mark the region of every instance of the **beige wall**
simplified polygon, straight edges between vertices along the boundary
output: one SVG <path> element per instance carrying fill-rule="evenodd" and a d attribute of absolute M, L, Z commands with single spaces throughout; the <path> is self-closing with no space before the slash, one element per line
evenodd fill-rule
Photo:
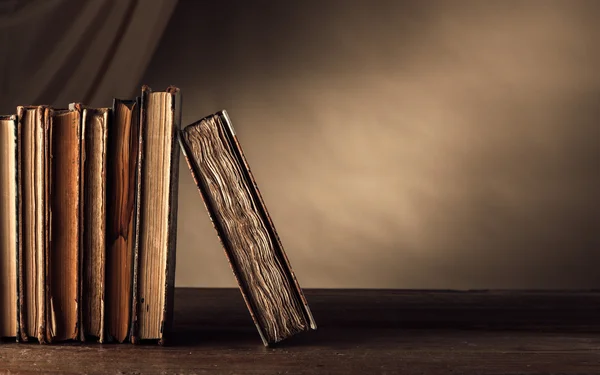
<path fill-rule="evenodd" d="M 156 89 L 178 84 L 184 95 L 184 124 L 224 108 L 228 110 L 275 224 L 303 287 L 469 288 L 543 288 L 600 287 L 600 23 L 600 2 L 590 1 L 240 1 L 213 2 L 182 0 L 143 81 Z M 232 286 L 236 285 L 186 166 L 181 162 L 177 276 L 177 286 Z"/>

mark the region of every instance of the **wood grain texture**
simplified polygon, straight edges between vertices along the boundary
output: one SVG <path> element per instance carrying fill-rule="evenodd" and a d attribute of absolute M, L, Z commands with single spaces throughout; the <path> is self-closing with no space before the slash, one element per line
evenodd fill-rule
<path fill-rule="evenodd" d="M 51 142 L 50 156 L 51 164 L 50 194 L 51 200 L 51 230 L 48 264 L 49 298 L 47 302 L 49 313 L 47 325 L 47 340 L 52 342 L 73 339 L 79 339 L 79 284 L 79 253 L 81 236 L 80 219 L 81 189 L 80 185 L 81 163 L 81 110 L 55 110 L 51 116 L 50 136 Z"/>
<path fill-rule="evenodd" d="M 9 343 L 0 344 L 0 373 L 29 374 L 40 372 L 51 374 L 63 373 L 112 374 L 345 374 L 539 374 L 597 374 L 600 368 L 600 292 L 473 291 L 469 292 L 380 290 L 305 290 L 305 295 L 321 325 L 318 331 L 298 335 L 272 348 L 263 347 L 238 291 L 234 289 L 176 289 L 174 344 L 168 347 L 100 344 L 72 344 L 45 346 Z"/>

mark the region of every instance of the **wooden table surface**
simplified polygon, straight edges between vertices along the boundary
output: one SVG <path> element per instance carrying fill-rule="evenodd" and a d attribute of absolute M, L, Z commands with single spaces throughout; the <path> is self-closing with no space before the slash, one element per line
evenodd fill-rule
<path fill-rule="evenodd" d="M 176 289 L 174 338 L 169 347 L 151 345 L 137 346 L 126 344 L 70 344 L 56 345 L 20 344 L 4 342 L 0 344 L 0 374 L 61 373 L 109 374 L 448 374 L 600 374 L 600 292 L 467 291 L 341 290 L 306 290 L 306 295 L 319 327 L 317 331 L 301 334 L 273 348 L 264 348 L 236 289 Z"/>

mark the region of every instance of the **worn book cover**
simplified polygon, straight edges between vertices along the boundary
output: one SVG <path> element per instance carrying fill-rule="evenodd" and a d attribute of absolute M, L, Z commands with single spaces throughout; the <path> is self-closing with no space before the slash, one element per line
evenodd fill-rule
<path fill-rule="evenodd" d="M 283 340 L 299 332 L 317 328 L 302 291 L 291 267 L 236 136 L 227 112 L 222 111 L 188 126 L 182 132 L 180 139 L 184 155 L 227 256 L 245 301 L 263 342 L 266 346 Z"/>
<path fill-rule="evenodd" d="M 81 203 L 81 127 L 82 110 L 80 106 L 70 109 L 50 109 L 48 117 L 50 121 L 49 134 L 50 144 L 49 151 L 50 171 L 47 182 L 49 189 L 50 219 L 49 223 L 50 239 L 46 252 L 47 282 L 47 322 L 46 341 L 51 342 L 79 339 L 81 298 L 80 291 Z"/>
<path fill-rule="evenodd" d="M 19 197 L 18 166 L 18 142 L 19 136 L 16 115 L 0 116 L 0 243 L 0 337 L 17 337 L 18 314 L 17 291 L 17 264 L 19 243 L 18 228 L 20 222 L 18 208 Z"/>
<path fill-rule="evenodd" d="M 110 108 L 91 108 L 83 107 L 79 104 L 74 104 L 72 108 L 77 108 L 82 112 L 81 129 L 81 189 L 80 226 L 81 230 L 80 273 L 80 293 L 81 297 L 80 320 L 80 338 L 83 342 L 88 338 L 104 342 L 105 289 L 106 241 L 106 197 L 107 139 Z"/>
<path fill-rule="evenodd" d="M 179 152 L 178 139 L 181 117 L 181 95 L 179 89 L 171 86 L 166 91 L 154 92 L 148 87 L 144 85 L 141 96 L 140 125 L 140 134 L 138 146 L 138 156 L 140 168 L 137 180 L 138 218 L 136 225 L 136 246 L 134 246 L 134 278 L 131 335 L 131 343 L 137 343 L 143 340 L 158 340 L 159 344 L 166 344 L 172 321 L 175 268 L 175 252 L 177 229 L 177 210 L 179 163 Z"/>
<path fill-rule="evenodd" d="M 139 134 L 140 122 L 139 116 L 141 99 L 131 100 L 114 99 L 111 116 L 111 124 L 108 136 L 107 173 L 106 179 L 108 200 L 107 201 L 106 248 L 106 306 L 105 325 L 107 341 L 124 342 L 129 336 L 130 330 L 133 289 L 134 251 L 136 240 L 136 230 L 139 212 L 137 196 L 137 182 L 140 171 L 138 160 Z"/>
<path fill-rule="evenodd" d="M 49 171 L 49 113 L 50 109 L 46 106 L 18 106 L 17 111 L 18 131 L 20 135 L 18 155 L 19 159 L 20 199 L 18 208 L 21 219 L 19 227 L 19 237 L 21 244 L 18 257 L 18 320 L 18 337 L 20 341 L 27 341 L 31 338 L 35 338 L 41 343 L 46 343 L 46 322 L 47 314 L 46 310 L 47 300 L 46 280 L 47 266 L 46 258 L 49 238 L 49 188 L 47 182 Z"/>

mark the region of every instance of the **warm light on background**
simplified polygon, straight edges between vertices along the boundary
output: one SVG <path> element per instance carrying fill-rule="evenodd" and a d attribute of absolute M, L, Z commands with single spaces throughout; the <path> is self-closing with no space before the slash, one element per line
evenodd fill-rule
<path fill-rule="evenodd" d="M 0 13 L 3 51 L 10 51 L 0 63 L 0 109 L 8 114 L 19 104 L 51 104 L 64 107 L 69 101 L 88 100 L 91 106 L 111 106 L 112 96 L 127 97 L 131 89 L 144 83 L 159 91 L 176 84 L 183 92 L 183 121 L 185 125 L 226 108 L 294 269 L 302 287 L 422 288 L 600 288 L 600 4 L 597 0 L 499 0 L 379 1 L 357 0 L 300 1 L 232 0 L 223 1 L 169 0 L 30 1 L 10 4 L 12 13 L 28 7 L 20 17 Z M 176 286 L 228 287 L 237 285 L 192 179 L 182 157 L 180 175 Z M 71 24 L 63 19 L 84 20 Z"/>
<path fill-rule="evenodd" d="M 289 256 L 303 287 L 461 288 L 548 288 L 599 287 L 600 243 L 600 25 L 596 22 L 600 4 L 592 1 L 425 1 L 225 2 L 218 5 L 205 2 L 181 1 L 144 79 L 158 89 L 172 83 L 180 86 L 184 94 L 184 124 L 226 107 Z M 178 286 L 232 286 L 236 285 L 186 166 L 181 162 L 177 280 Z"/>

